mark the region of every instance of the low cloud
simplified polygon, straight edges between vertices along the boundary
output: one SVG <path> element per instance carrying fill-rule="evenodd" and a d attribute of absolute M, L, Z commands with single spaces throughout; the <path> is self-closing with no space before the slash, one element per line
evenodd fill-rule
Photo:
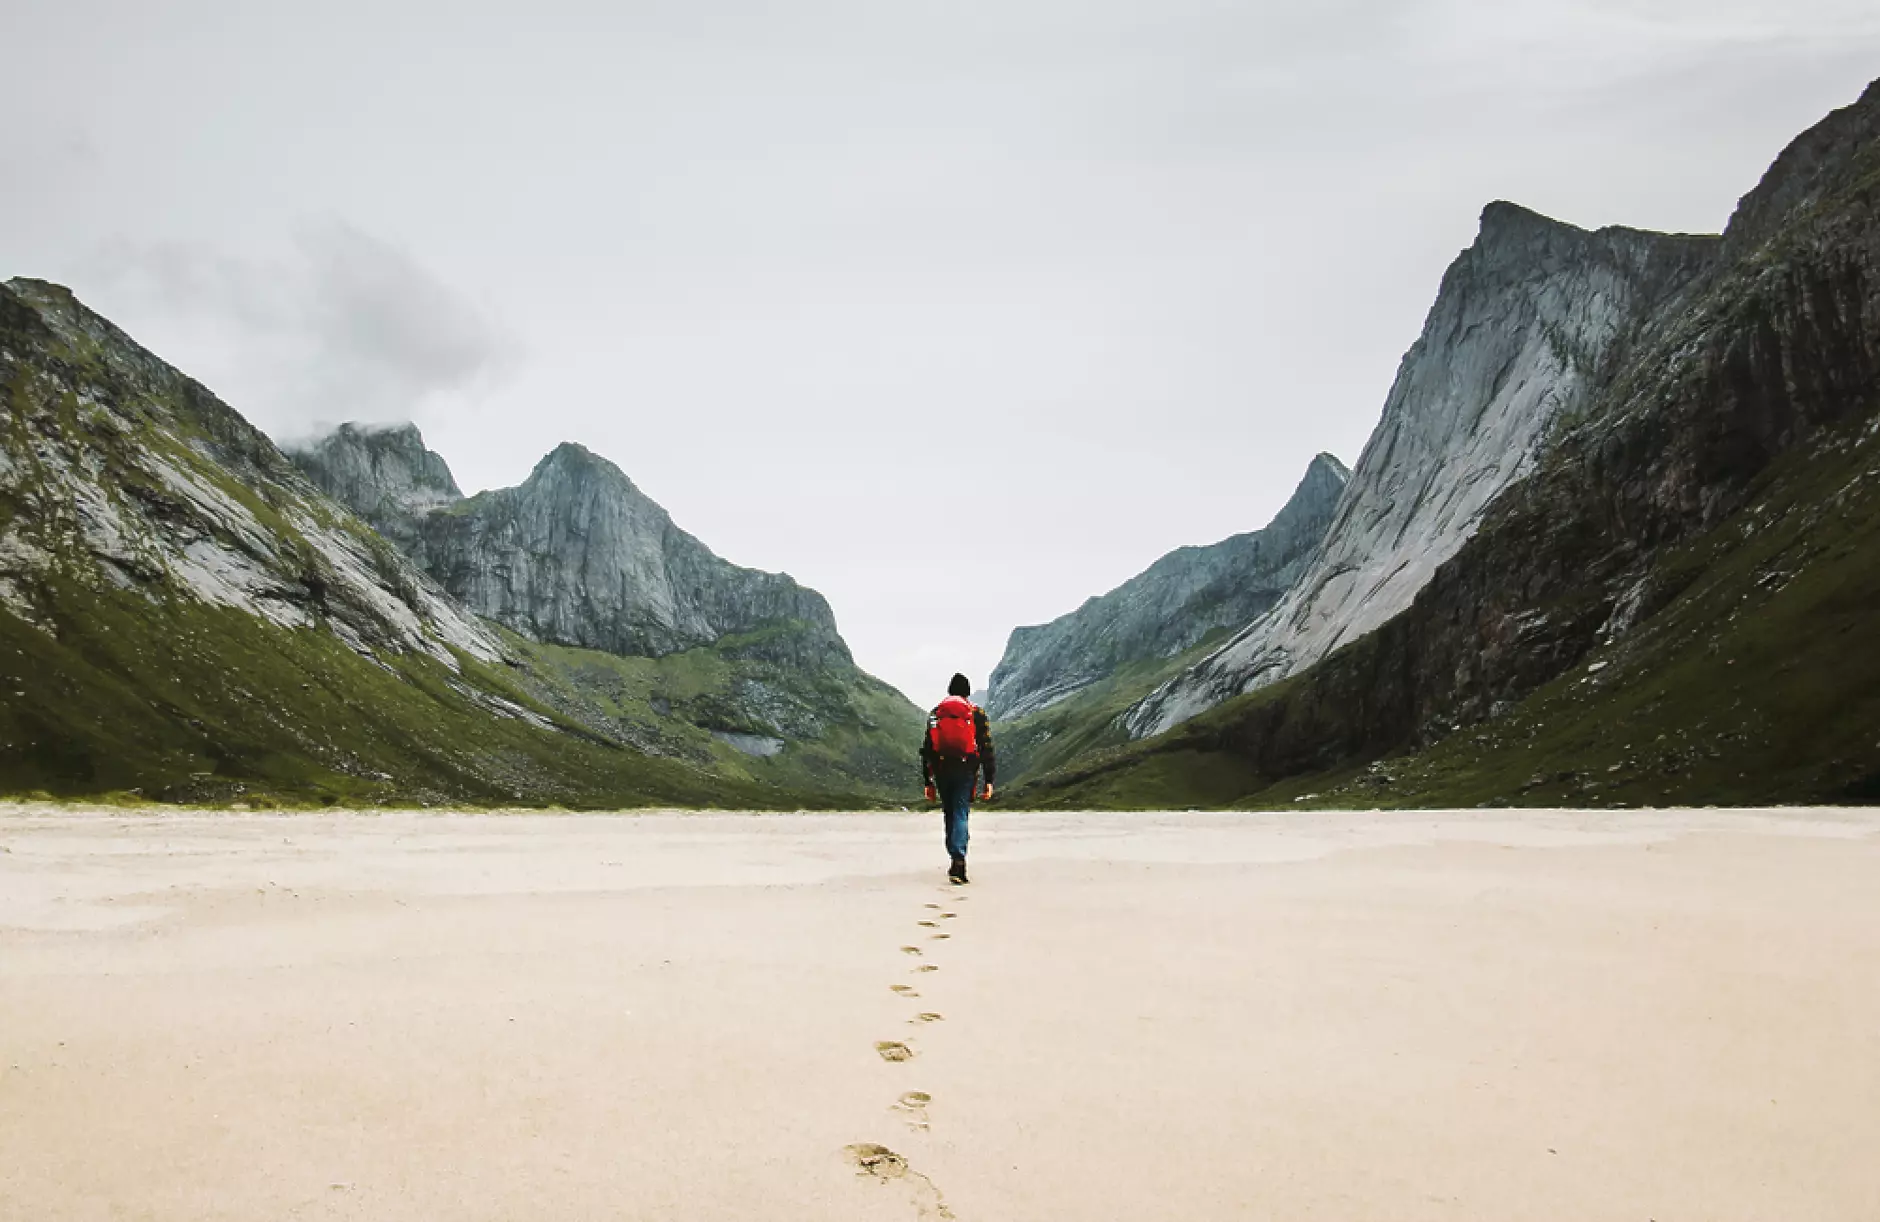
<path fill-rule="evenodd" d="M 238 256 L 201 244 L 117 245 L 105 251 L 100 276 L 128 324 L 160 354 L 209 384 L 277 439 L 289 440 L 346 420 L 377 422 L 419 420 L 470 409 L 515 363 L 519 346 L 468 297 L 434 275 L 409 253 L 341 219 L 303 225 L 285 257 L 269 260 Z"/>

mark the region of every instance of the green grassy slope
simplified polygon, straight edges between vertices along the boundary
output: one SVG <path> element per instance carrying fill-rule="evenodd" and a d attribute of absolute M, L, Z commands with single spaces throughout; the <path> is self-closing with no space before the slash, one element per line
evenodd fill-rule
<path fill-rule="evenodd" d="M 1874 497 L 1880 458 L 1880 81 L 1792 142 L 1734 214 L 1713 264 L 1624 338 L 1584 412 L 1560 424 L 1532 473 L 1497 496 L 1475 532 L 1397 617 L 1287 680 L 1229 702 L 1159 738 L 1075 761 L 1017 794 L 1046 805 L 1280 804 L 1301 801 L 1410 806 L 1513 803 L 1743 803 L 1873 801 L 1880 786 L 1880 652 L 1871 647 L 1880 623 L 1880 538 Z"/>
<path fill-rule="evenodd" d="M 0 610 L 0 792 L 65 797 L 127 795 L 162 801 L 280 803 L 452 803 L 600 808 L 653 805 L 779 808 L 867 806 L 899 792 L 858 782 L 852 764 L 885 768 L 891 742 L 904 760 L 915 730 L 903 707 L 881 700 L 878 726 L 837 725 L 824 742 L 765 761 L 743 756 L 676 719 L 648 750 L 597 730 L 556 705 L 570 691 L 594 691 L 583 672 L 613 672 L 623 658 L 523 645 L 518 668 L 491 666 L 460 656 L 461 674 L 420 654 L 361 656 L 321 629 L 283 629 L 244 612 L 180 601 L 154 605 L 135 594 L 62 585 L 47 591 L 52 613 L 44 629 Z M 677 690 L 684 668 L 714 669 L 724 662 L 680 657 L 662 660 L 661 678 Z"/>
<path fill-rule="evenodd" d="M 622 743 L 703 765 L 728 778 L 814 793 L 848 792 L 863 800 L 904 800 L 917 781 L 913 760 L 923 717 L 898 691 L 848 664 L 811 668 L 779 664 L 751 654 L 753 635 L 724 637 L 714 645 L 657 658 L 629 657 L 509 638 L 523 664 L 522 683 L 559 715 Z M 735 749 L 714 733 L 786 741 L 778 754 L 761 758 Z"/>
<path fill-rule="evenodd" d="M 1121 714 L 1166 681 L 1201 660 L 1229 634 L 1225 628 L 1212 632 L 1192 648 L 1171 658 L 1139 660 L 1123 665 L 1112 675 L 1045 709 L 1018 719 L 994 723 L 992 728 L 998 751 L 1001 778 L 1009 785 L 1047 774 L 1090 754 L 1127 743 L 1127 736 L 1117 723 Z"/>
<path fill-rule="evenodd" d="M 1246 756 L 1219 749 L 1224 730 L 1297 697 L 1295 680 L 1251 693 L 1163 736 L 1079 761 L 1020 789 L 1013 801 L 1042 807 L 1295 806 L 1654 805 L 1880 801 L 1880 593 L 1880 422 L 1830 436 L 1770 467 L 1745 507 L 1659 561 L 1684 592 L 1633 632 L 1601 648 L 1497 717 L 1453 733 L 1422 750 L 1283 777 L 1266 776 Z M 1340 653 L 1371 648 L 1370 637 Z"/>
<path fill-rule="evenodd" d="M 205 389 L 161 362 L 56 286 L 14 281 L 0 294 L 0 794 L 308 804 L 393 802 L 596 807 L 659 805 L 783 808 L 867 805 L 906 797 L 920 714 L 907 700 L 846 662 L 799 666 L 792 623 L 655 661 L 545 647 L 478 626 L 378 535 L 309 485 L 267 439 Z M 192 550 L 250 581 L 247 603 L 211 602 L 182 573 Z M 711 731 L 788 738 L 772 759 L 742 754 Z"/>

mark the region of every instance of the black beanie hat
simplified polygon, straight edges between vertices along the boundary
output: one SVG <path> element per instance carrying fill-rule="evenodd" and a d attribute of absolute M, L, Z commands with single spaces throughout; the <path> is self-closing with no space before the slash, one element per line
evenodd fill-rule
<path fill-rule="evenodd" d="M 952 678 L 947 688 L 949 696 L 970 697 L 972 688 L 969 680 L 962 674 L 956 673 Z"/>

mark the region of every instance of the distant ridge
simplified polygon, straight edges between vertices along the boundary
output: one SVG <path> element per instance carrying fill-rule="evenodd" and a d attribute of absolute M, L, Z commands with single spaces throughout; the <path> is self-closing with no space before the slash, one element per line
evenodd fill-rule
<path fill-rule="evenodd" d="M 1871 803 L 1880 797 L 1880 652 L 1859 646 L 1880 633 L 1880 81 L 1790 143 L 1741 203 L 1721 239 L 1578 230 L 1501 203 L 1484 212 L 1482 236 L 1451 268 L 1418 344 L 1411 349 L 1314 569 L 1274 612 L 1134 706 L 1131 744 L 1086 735 L 1095 749 L 1070 754 L 1051 741 L 1048 773 L 1020 785 L 1026 800 L 1047 806 L 1310 805 L 1387 807 Z"/>
<path fill-rule="evenodd" d="M 1141 574 L 1046 625 L 1014 629 L 991 681 L 987 708 L 996 717 L 1013 719 L 1043 710 L 1103 680 L 1133 662 L 1179 655 L 1216 630 L 1238 628 L 1267 611 L 1297 579 L 1322 539 L 1351 474 L 1336 457 L 1322 453 L 1312 460 L 1293 494 L 1267 527 L 1202 547 L 1183 547 L 1162 557 Z"/>
<path fill-rule="evenodd" d="M 1561 422 L 1584 410 L 1641 323 L 1711 265 L 1721 244 L 1717 238 L 1662 235 L 1617 227 L 1588 232 L 1507 202 L 1494 202 L 1483 210 L 1478 237 L 1447 269 L 1420 336 L 1404 356 L 1378 423 L 1352 474 L 1349 489 L 1311 567 L 1272 612 L 1196 667 L 1171 681 L 1127 713 L 1126 724 L 1137 738 L 1159 733 L 1242 693 L 1294 674 L 1399 614 L 1472 535 L 1497 496 L 1532 473 Z"/>

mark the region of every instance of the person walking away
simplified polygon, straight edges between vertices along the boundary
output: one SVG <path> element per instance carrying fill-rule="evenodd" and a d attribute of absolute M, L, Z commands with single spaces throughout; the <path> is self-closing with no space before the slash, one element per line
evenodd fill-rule
<path fill-rule="evenodd" d="M 994 795 L 996 760 L 986 712 L 970 703 L 971 685 L 964 675 L 955 673 L 948 686 L 948 697 L 932 710 L 920 749 L 924 794 L 929 803 L 938 800 L 943 809 L 945 842 L 950 861 L 948 877 L 955 885 L 967 884 L 968 816 L 981 770 L 984 775 L 984 788 L 977 795 L 988 802 Z"/>

